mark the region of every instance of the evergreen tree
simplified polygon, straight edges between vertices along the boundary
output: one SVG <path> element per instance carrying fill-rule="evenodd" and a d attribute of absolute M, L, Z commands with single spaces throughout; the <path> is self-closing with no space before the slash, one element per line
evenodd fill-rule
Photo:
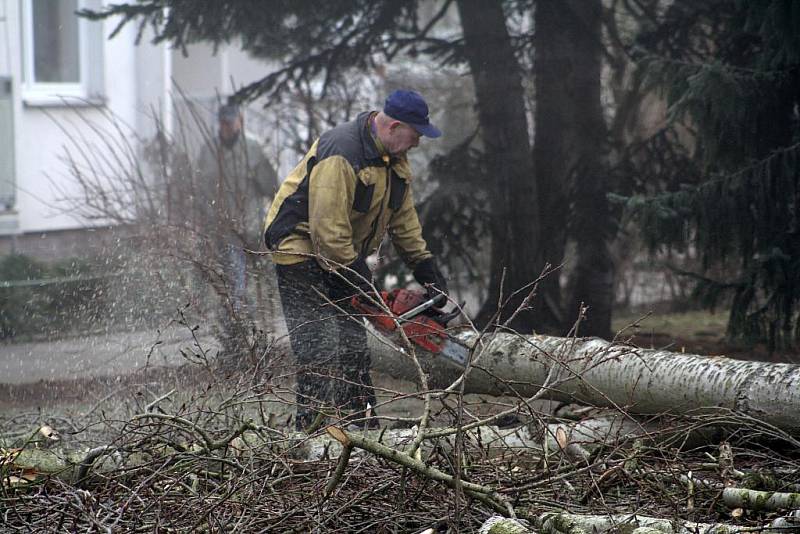
<path fill-rule="evenodd" d="M 485 155 L 485 162 L 490 178 L 496 185 L 490 190 L 489 201 L 492 215 L 490 221 L 492 240 L 489 293 L 487 299 L 478 316 L 478 322 L 485 323 L 493 315 L 499 301 L 508 299 L 505 310 L 497 319 L 504 321 L 523 305 L 529 291 L 525 289 L 536 277 L 544 262 L 541 256 L 541 229 L 537 190 L 530 153 L 531 142 L 528 131 L 520 65 L 515 55 L 502 4 L 480 0 L 457 0 L 464 37 L 464 51 L 475 83 L 478 113 Z M 531 307 L 527 306 L 512 321 L 510 326 L 522 332 L 531 332 L 537 323 Z"/>
<path fill-rule="evenodd" d="M 654 196 L 629 198 L 628 205 L 641 223 L 642 231 L 652 247 L 696 247 L 705 268 L 730 273 L 726 279 L 716 279 L 706 273 L 693 273 L 705 303 L 714 306 L 724 297 L 730 297 L 729 336 L 735 339 L 768 342 L 770 349 L 788 346 L 800 340 L 800 242 L 798 214 L 800 192 L 800 3 L 794 0 L 766 0 L 762 2 L 738 2 L 730 0 L 699 2 L 683 0 L 673 3 L 662 16 L 654 15 L 650 27 L 639 36 L 636 53 L 649 83 L 663 92 L 669 105 L 670 121 L 686 123 L 694 133 L 694 157 L 699 173 L 676 176 L 681 186 Z"/>
<path fill-rule="evenodd" d="M 534 57 L 534 77 L 536 92 L 535 129 L 537 133 L 533 153 L 540 193 L 539 197 L 543 219 L 543 233 L 552 237 L 541 245 L 552 247 L 541 254 L 550 262 L 562 263 L 568 238 L 575 242 L 575 263 L 564 304 L 559 304 L 560 316 L 547 318 L 566 329 L 578 318 L 582 304 L 590 307 L 578 332 L 583 335 L 610 337 L 614 270 L 608 244 L 614 226 L 606 197 L 609 181 L 606 167 L 607 137 L 601 102 L 601 78 L 603 43 L 601 34 L 602 6 L 599 0 L 538 0 L 535 10 Z M 544 295 L 549 298 L 559 298 L 557 276 L 544 281 Z"/>

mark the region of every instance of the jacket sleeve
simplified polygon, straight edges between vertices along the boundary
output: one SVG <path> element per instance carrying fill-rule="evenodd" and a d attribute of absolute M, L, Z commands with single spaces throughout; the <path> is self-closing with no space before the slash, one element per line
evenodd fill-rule
<path fill-rule="evenodd" d="M 353 245 L 353 234 L 349 216 L 354 197 L 356 176 L 354 170 L 343 156 L 330 156 L 317 163 L 312 170 L 309 180 L 309 219 L 310 233 L 315 253 L 321 256 L 319 260 L 323 267 L 335 269 L 336 265 L 324 265 L 326 259 L 339 264 L 349 265 L 357 258 L 357 253 Z"/>
<path fill-rule="evenodd" d="M 412 190 L 409 183 L 406 189 L 404 198 L 400 208 L 394 212 L 389 222 L 388 231 L 395 248 L 408 266 L 412 269 L 422 260 L 433 256 L 427 248 L 427 244 L 422 236 L 422 229 L 414 203 Z"/>

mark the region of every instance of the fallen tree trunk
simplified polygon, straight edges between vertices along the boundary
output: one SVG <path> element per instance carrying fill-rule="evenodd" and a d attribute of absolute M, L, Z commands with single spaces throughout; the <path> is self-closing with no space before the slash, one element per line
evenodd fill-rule
<path fill-rule="evenodd" d="M 704 409 L 723 408 L 747 414 L 762 421 L 792 432 L 800 430 L 800 365 L 775 364 L 644 349 L 612 344 L 599 338 L 564 338 L 534 335 L 525 336 L 499 333 L 481 339 L 482 348 L 475 350 L 472 359 L 474 363 L 465 385 L 465 393 L 500 395 L 515 393 L 526 397 L 534 395 L 551 378 L 545 397 L 600 406 L 624 406 L 632 413 L 649 414 L 669 412 L 676 414 L 695 413 Z M 409 357 L 376 335 L 369 336 L 373 355 L 373 369 L 400 378 L 416 380 L 416 371 Z M 429 376 L 429 387 L 445 388 L 461 375 L 462 369 L 447 359 L 418 350 L 418 358 Z M 472 332 L 461 332 L 454 336 L 455 341 L 473 347 L 480 337 Z"/>

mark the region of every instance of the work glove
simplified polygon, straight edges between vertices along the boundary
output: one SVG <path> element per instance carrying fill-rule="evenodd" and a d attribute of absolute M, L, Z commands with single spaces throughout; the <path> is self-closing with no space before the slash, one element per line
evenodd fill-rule
<path fill-rule="evenodd" d="M 429 299 L 439 297 L 437 304 L 440 306 L 446 303 L 446 295 L 449 294 L 446 280 L 433 257 L 420 261 L 414 269 L 413 274 L 417 282 L 421 284 L 426 290 Z"/>
<path fill-rule="evenodd" d="M 372 274 L 364 258 L 359 257 L 352 263 L 335 271 L 326 272 L 326 281 L 329 291 L 329 295 L 332 300 L 339 300 L 348 298 L 354 295 L 359 295 L 363 292 L 368 292 L 372 291 Z"/>

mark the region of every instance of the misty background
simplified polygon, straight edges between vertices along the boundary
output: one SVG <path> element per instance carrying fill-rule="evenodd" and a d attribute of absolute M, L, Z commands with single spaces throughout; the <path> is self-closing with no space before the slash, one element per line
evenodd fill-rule
<path fill-rule="evenodd" d="M 532 305 L 510 324 L 516 331 L 567 335 L 614 337 L 621 327 L 648 313 L 684 315 L 690 327 L 660 339 L 647 324 L 632 334 L 651 344 L 685 344 L 706 336 L 706 352 L 732 351 L 793 360 L 799 335 L 800 243 L 797 232 L 800 71 L 800 6 L 792 0 L 758 2 L 622 0 L 589 1 L 479 0 L 342 2 L 204 1 L 152 1 L 115 5 L 99 1 L 1 1 L 0 14 L 0 336 L 6 345 L 174 329 L 205 336 L 214 355 L 252 356 L 262 340 L 284 332 L 272 269 L 257 230 L 211 223 L 196 205 L 210 176 L 198 162 L 201 153 L 218 148 L 216 115 L 219 105 L 234 100 L 244 108 L 244 128 L 282 179 L 321 132 L 368 109 L 380 109 L 387 93 L 405 87 L 422 92 L 444 137 L 423 142 L 411 157 L 425 238 L 446 272 L 453 297 L 479 325 L 508 318 L 535 281 L 538 286 Z M 231 291 L 216 241 L 233 231 L 247 251 L 249 313 L 240 317 L 230 304 Z M 409 285 L 411 277 L 388 245 L 372 261 L 383 288 Z"/>

